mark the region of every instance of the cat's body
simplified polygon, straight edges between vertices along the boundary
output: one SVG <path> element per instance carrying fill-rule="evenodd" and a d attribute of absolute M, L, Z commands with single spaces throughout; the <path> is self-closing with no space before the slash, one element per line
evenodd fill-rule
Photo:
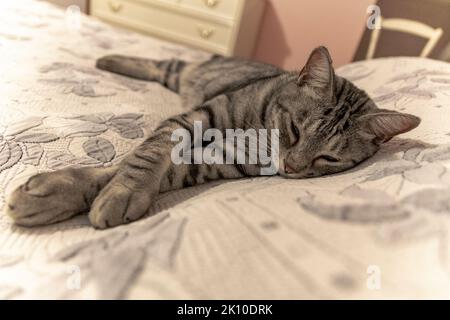
<path fill-rule="evenodd" d="M 396 135 L 414 129 L 421 122 L 417 117 L 377 108 L 367 95 L 345 79 L 335 75 L 328 52 L 325 48 L 321 47 L 314 50 L 300 74 L 285 71 L 270 65 L 230 58 L 214 57 L 209 61 L 191 64 L 177 60 L 157 61 L 119 56 L 107 56 L 97 61 L 98 68 L 143 80 L 156 81 L 181 95 L 186 112 L 163 121 L 159 127 L 119 165 L 109 169 L 75 168 L 37 175 L 15 191 L 10 197 L 7 212 L 19 224 L 28 226 L 52 223 L 66 219 L 76 214 L 89 211 L 90 220 L 95 227 L 105 228 L 136 220 L 145 214 L 158 193 L 203 183 L 211 180 L 260 175 L 261 164 L 174 164 L 170 157 L 172 149 L 176 143 L 170 138 L 175 129 L 185 129 L 194 134 L 194 121 L 200 121 L 204 130 L 215 128 L 225 133 L 226 129 L 279 129 L 279 165 L 278 174 L 288 178 L 304 178 L 339 172 L 352 167 L 374 154 L 382 143 Z"/>

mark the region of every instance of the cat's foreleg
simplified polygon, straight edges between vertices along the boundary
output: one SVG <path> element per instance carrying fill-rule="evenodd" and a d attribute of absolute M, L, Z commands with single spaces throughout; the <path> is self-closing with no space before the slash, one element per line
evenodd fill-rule
<path fill-rule="evenodd" d="M 118 225 L 136 220 L 143 216 L 148 210 L 154 198 L 160 191 L 161 182 L 168 170 L 172 166 L 171 153 L 177 142 L 172 140 L 172 135 L 176 129 L 185 129 L 194 137 L 194 122 L 201 123 L 204 130 L 213 127 L 222 127 L 229 116 L 222 113 L 227 111 L 226 105 L 221 104 L 221 99 L 216 99 L 215 101 L 187 113 L 170 118 L 162 123 L 160 127 L 128 156 L 120 165 L 118 172 L 100 193 L 92 205 L 89 217 L 93 226 L 101 229 Z"/>
<path fill-rule="evenodd" d="M 244 167 L 231 164 L 207 164 L 204 163 L 200 164 L 188 164 L 172 165 L 168 170 L 161 182 L 160 189 L 161 192 L 165 192 L 203 184 L 213 181 L 227 179 L 239 179 L 247 176 Z"/>
<path fill-rule="evenodd" d="M 29 178 L 27 182 L 16 189 L 10 196 L 6 205 L 6 213 L 13 219 L 16 224 L 29 227 L 32 226 L 49 224 L 65 220 L 77 214 L 88 212 L 93 201 L 100 191 L 111 179 L 116 174 L 118 167 L 102 168 L 93 168 L 85 167 L 83 168 L 69 168 L 51 172 L 42 173 Z"/>

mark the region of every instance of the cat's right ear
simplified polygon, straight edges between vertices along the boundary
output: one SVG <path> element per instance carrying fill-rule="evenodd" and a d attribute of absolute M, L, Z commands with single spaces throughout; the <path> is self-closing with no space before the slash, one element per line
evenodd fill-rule
<path fill-rule="evenodd" d="M 333 94 L 334 84 L 334 71 L 332 65 L 332 61 L 330 55 L 328 51 L 325 47 L 321 46 L 313 50 L 309 57 L 307 62 L 300 73 L 299 77 L 297 82 L 300 87 L 305 85 L 311 88 L 311 89 L 320 91 L 320 94 L 328 94 L 331 98 Z"/>

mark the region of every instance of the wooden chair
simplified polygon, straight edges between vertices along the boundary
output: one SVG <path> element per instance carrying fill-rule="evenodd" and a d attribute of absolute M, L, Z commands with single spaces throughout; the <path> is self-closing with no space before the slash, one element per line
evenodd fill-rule
<path fill-rule="evenodd" d="M 442 35 L 444 31 L 440 28 L 435 29 L 423 23 L 412 20 L 396 18 L 384 19 L 380 16 L 377 22 L 378 23 L 377 28 L 372 31 L 371 37 L 368 49 L 366 56 L 366 59 L 372 59 L 374 55 L 379 38 L 381 29 L 397 31 L 408 33 L 424 38 L 428 38 L 428 41 L 421 52 L 420 57 L 427 57 L 431 52 L 435 46 Z"/>

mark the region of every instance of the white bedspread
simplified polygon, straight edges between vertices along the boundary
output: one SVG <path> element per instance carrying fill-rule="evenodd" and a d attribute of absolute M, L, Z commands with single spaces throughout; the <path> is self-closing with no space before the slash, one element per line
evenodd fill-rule
<path fill-rule="evenodd" d="M 337 175 L 305 180 L 287 180 L 277 177 L 214 183 L 163 195 L 153 208 L 151 217 L 132 224 L 104 231 L 93 230 L 84 215 L 52 226 L 29 229 L 14 226 L 8 217 L 0 213 L 0 298 L 226 298 L 450 298 L 450 64 L 419 58 L 388 58 L 350 64 L 336 71 L 367 91 L 381 107 L 404 111 L 420 116 L 423 121 L 419 128 L 387 143 L 377 155 L 353 170 Z M 15 187 L 37 172 L 59 169 L 68 166 L 108 166 L 118 161 L 141 140 L 161 119 L 182 110 L 178 96 L 156 84 L 143 82 L 99 71 L 94 68 L 95 59 L 105 54 L 116 53 L 158 58 L 206 59 L 208 54 L 139 35 L 114 29 L 92 18 L 81 16 L 81 28 L 74 22 L 68 24 L 63 11 L 42 2 L 1 0 L 0 8 L 0 205 Z"/>

